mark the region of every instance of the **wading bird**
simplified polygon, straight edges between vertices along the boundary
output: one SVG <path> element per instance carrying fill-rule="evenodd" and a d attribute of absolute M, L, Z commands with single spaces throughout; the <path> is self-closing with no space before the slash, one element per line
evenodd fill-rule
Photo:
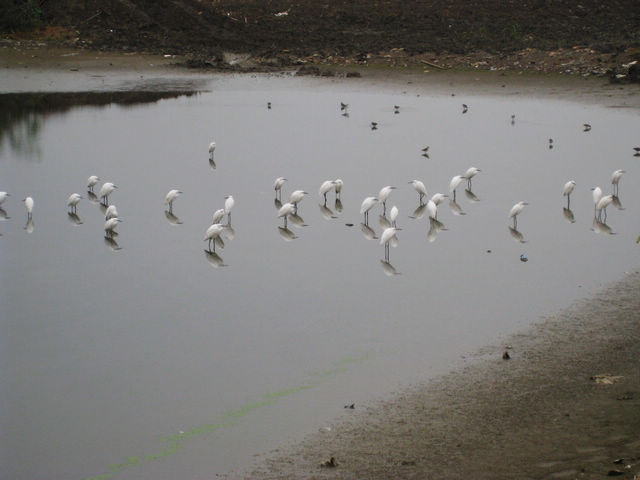
<path fill-rule="evenodd" d="M 421 206 L 423 203 L 423 198 L 427 195 L 427 191 L 425 186 L 423 182 L 415 179 L 408 182 L 416 191 L 419 195 L 419 202 Z"/>
<path fill-rule="evenodd" d="M 573 191 L 575 187 L 576 183 L 574 180 L 573 180 L 566 182 L 563 188 L 563 196 L 567 196 L 567 209 L 570 209 L 570 196 Z"/>
<path fill-rule="evenodd" d="M 514 229 L 518 228 L 517 227 L 517 217 L 528 203 L 526 202 L 521 201 L 521 202 L 516 203 L 511 209 L 509 213 L 509 218 L 513 218 Z"/>
<path fill-rule="evenodd" d="M 74 212 L 75 213 L 77 205 L 83 197 L 80 194 L 74 193 L 69 196 L 67 201 L 67 205 L 70 209 L 70 212 Z"/>
<path fill-rule="evenodd" d="M 172 213 L 172 207 L 173 203 L 182 193 L 182 191 L 175 189 L 171 189 L 167 194 L 165 198 L 164 204 L 169 206 L 169 212 Z"/>
<path fill-rule="evenodd" d="M 368 224 L 368 220 L 369 210 L 378 202 L 378 198 L 374 197 L 366 197 L 363 201 L 361 205 L 360 213 L 365 215 L 364 216 L 364 224 L 366 225 Z"/>
<path fill-rule="evenodd" d="M 25 207 L 27 211 L 27 218 L 30 219 L 32 218 L 32 214 L 34 205 L 34 201 L 32 197 L 29 196 L 22 200 L 24 201 Z"/>
<path fill-rule="evenodd" d="M 98 196 L 101 200 L 104 205 L 108 205 L 108 199 L 109 195 L 118 187 L 116 185 L 110 182 L 105 182 L 102 186 L 99 192 Z"/>
<path fill-rule="evenodd" d="M 94 186 L 100 181 L 100 178 L 97 176 L 93 175 L 89 177 L 88 178 L 87 183 L 87 187 L 89 191 L 93 191 Z"/>

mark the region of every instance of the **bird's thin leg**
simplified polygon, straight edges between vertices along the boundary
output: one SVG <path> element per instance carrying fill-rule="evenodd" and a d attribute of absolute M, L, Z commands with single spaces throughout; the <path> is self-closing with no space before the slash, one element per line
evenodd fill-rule
<path fill-rule="evenodd" d="M 287 226 L 287 215 L 285 215 L 284 218 L 284 227 L 286 230 Z"/>
<path fill-rule="evenodd" d="M 453 201 L 455 204 L 456 198 L 456 191 L 454 188 L 453 195 Z"/>
<path fill-rule="evenodd" d="M 514 229 L 517 229 L 517 216 L 515 216 L 514 215 L 513 220 Z"/>
<path fill-rule="evenodd" d="M 228 213 L 227 226 L 231 226 L 231 214 L 230 212 Z"/>
<path fill-rule="evenodd" d="M 423 204 L 423 200 L 424 194 L 420 193 L 419 196 L 419 205 L 422 206 Z"/>

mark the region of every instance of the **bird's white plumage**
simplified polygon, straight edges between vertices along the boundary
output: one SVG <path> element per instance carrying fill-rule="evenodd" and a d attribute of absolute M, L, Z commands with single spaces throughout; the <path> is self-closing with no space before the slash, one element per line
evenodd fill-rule
<path fill-rule="evenodd" d="M 283 177 L 278 177 L 274 182 L 274 190 L 278 191 L 280 190 L 287 179 Z"/>
<path fill-rule="evenodd" d="M 117 218 L 119 215 L 116 206 L 112 204 L 108 206 L 105 212 L 105 220 L 108 220 L 113 218 Z"/>
<path fill-rule="evenodd" d="M 223 218 L 225 214 L 225 213 L 224 209 L 217 209 L 214 213 L 212 219 L 212 224 L 215 224 L 220 222 Z"/>
<path fill-rule="evenodd" d="M 453 177 L 452 178 L 449 185 L 449 191 L 452 192 L 456 190 L 456 189 L 459 185 L 466 177 L 461 175 L 457 175 Z"/>
<path fill-rule="evenodd" d="M 431 200 L 436 206 L 441 204 L 444 200 L 448 196 L 441 193 L 435 193 L 431 198 Z"/>
<path fill-rule="evenodd" d="M 567 196 L 571 194 L 573 191 L 575 187 L 576 183 L 574 180 L 569 180 L 571 181 L 566 182 L 563 188 L 563 196 Z"/>
<path fill-rule="evenodd" d="M 338 194 L 340 193 L 344 184 L 343 180 L 339 178 L 335 180 L 334 183 L 335 192 Z"/>
<path fill-rule="evenodd" d="M 206 241 L 208 240 L 212 240 L 219 236 L 224 231 L 224 227 L 222 224 L 216 223 L 218 224 L 211 224 L 206 231 L 204 240 Z"/>
<path fill-rule="evenodd" d="M 225 197 L 224 210 L 226 214 L 229 214 L 235 204 L 235 201 L 232 195 L 227 195 L 229 196 Z"/>
<path fill-rule="evenodd" d="M 430 218 L 435 219 L 437 218 L 437 207 L 436 203 L 432 200 L 431 199 L 427 202 L 427 206 L 426 206 L 428 214 Z"/>
<path fill-rule="evenodd" d="M 624 170 L 618 169 L 620 170 L 615 170 L 612 174 L 611 179 L 611 183 L 615 185 L 617 185 L 618 184 L 620 179 L 625 172 L 626 174 L 626 171 Z"/>
<path fill-rule="evenodd" d="M 170 204 L 182 194 L 182 192 L 181 191 L 176 189 L 171 189 L 166 195 L 164 203 L 165 205 Z"/>
<path fill-rule="evenodd" d="M 419 180 L 414 179 L 409 182 L 418 193 L 425 196 L 427 195 L 427 190 L 423 182 Z"/>
<path fill-rule="evenodd" d="M 395 224 L 399 214 L 399 210 L 397 206 L 394 205 L 390 210 L 389 219 L 390 217 L 391 222 Z"/>
<path fill-rule="evenodd" d="M 592 190 L 592 195 L 593 201 L 596 206 L 602 197 L 603 192 L 601 188 L 599 187 L 594 187 Z"/>
<path fill-rule="evenodd" d="M 216 146 L 216 142 L 210 142 L 208 150 L 211 155 L 215 150 Z"/>
<path fill-rule="evenodd" d="M 380 240 L 379 244 L 382 245 L 390 241 L 396 234 L 398 230 L 397 228 L 393 227 L 387 227 L 383 232 L 380 238 Z"/>
<path fill-rule="evenodd" d="M 332 189 L 334 185 L 334 181 L 332 180 L 325 180 L 321 185 L 319 189 L 319 195 L 322 196 L 324 195 Z"/>
<path fill-rule="evenodd" d="M 0 204 L 1 206 L 10 194 L 4 191 L 1 191 L 0 194 Z"/>
<path fill-rule="evenodd" d="M 521 213 L 524 208 L 529 203 L 525 202 L 521 201 L 521 202 L 516 203 L 511 209 L 509 213 L 509 218 L 511 218 L 515 217 L 520 213 Z"/>
<path fill-rule="evenodd" d="M 99 197 L 102 198 L 112 193 L 117 187 L 114 183 L 110 182 L 105 182 L 102 186 L 99 192 Z"/>
<path fill-rule="evenodd" d="M 475 167 L 471 167 L 467 169 L 464 176 L 466 179 L 470 179 L 475 176 L 475 175 L 481 171 L 479 168 Z"/>
<path fill-rule="evenodd" d="M 385 186 L 379 191 L 378 196 L 378 200 L 381 202 L 386 202 L 387 199 L 395 187 L 391 186 Z"/>
<path fill-rule="evenodd" d="M 34 205 L 34 201 L 32 197 L 28 196 L 23 201 L 28 214 L 31 214 L 33 210 Z"/>
<path fill-rule="evenodd" d="M 92 175 L 93 176 L 89 176 L 87 180 L 87 187 L 91 189 L 92 188 L 100 181 L 100 178 L 98 176 Z"/>
<path fill-rule="evenodd" d="M 83 197 L 79 194 L 77 193 L 73 193 L 68 197 L 67 202 L 67 206 L 74 207 L 79 203 L 82 198 Z"/>
<path fill-rule="evenodd" d="M 613 202 L 613 195 L 606 195 L 601 198 L 598 202 L 596 208 L 599 212 L 600 211 L 604 209 Z"/>
<path fill-rule="evenodd" d="M 116 217 L 105 220 L 104 229 L 107 234 L 114 232 L 119 222 L 123 221 L 122 220 Z"/>
<path fill-rule="evenodd" d="M 284 204 L 283 204 L 281 208 L 279 210 L 277 214 L 277 218 L 281 218 L 287 215 L 293 214 L 295 210 L 295 206 L 292 202 L 288 202 Z"/>
<path fill-rule="evenodd" d="M 296 204 L 303 200 L 305 195 L 308 193 L 302 190 L 295 190 L 290 194 L 289 201 L 292 203 Z"/>
<path fill-rule="evenodd" d="M 360 212 L 362 214 L 367 212 L 378 202 L 378 198 L 376 197 L 366 197 L 363 201 L 361 205 Z"/>

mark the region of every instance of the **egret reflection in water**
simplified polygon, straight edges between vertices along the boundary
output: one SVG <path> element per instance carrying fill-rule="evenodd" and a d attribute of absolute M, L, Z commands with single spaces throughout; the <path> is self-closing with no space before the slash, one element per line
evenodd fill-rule
<path fill-rule="evenodd" d="M 67 212 L 67 218 L 72 225 L 78 226 L 83 224 L 83 222 L 79 216 L 76 213 L 72 212 Z"/>
<path fill-rule="evenodd" d="M 286 241 L 290 241 L 294 240 L 298 238 L 293 231 L 285 227 L 280 227 L 279 225 L 278 230 L 278 231 L 282 238 Z"/>
<path fill-rule="evenodd" d="M 414 219 L 420 219 L 423 217 L 426 210 L 426 204 L 422 203 L 412 212 L 412 213 L 409 217 L 409 218 Z"/>
<path fill-rule="evenodd" d="M 566 207 L 563 207 L 563 212 L 562 212 L 565 219 L 570 223 L 575 223 L 575 218 L 574 214 L 572 210 Z"/>
<path fill-rule="evenodd" d="M 320 212 L 325 220 L 330 220 L 338 218 L 330 208 L 328 208 L 325 202 L 324 204 L 318 204 L 318 205 Z"/>
<path fill-rule="evenodd" d="M 172 212 L 168 210 L 164 210 L 165 217 L 169 224 L 174 225 L 181 225 L 183 222 Z"/>
<path fill-rule="evenodd" d="M 509 232 L 513 239 L 520 243 L 526 243 L 526 241 L 524 238 L 523 234 L 514 227 L 509 226 L 508 228 Z"/>
<path fill-rule="evenodd" d="M 94 204 L 98 204 L 99 202 L 99 200 L 97 196 L 94 192 L 90 191 L 89 190 L 86 194 L 87 196 L 87 200 Z"/>
<path fill-rule="evenodd" d="M 342 213 L 344 208 L 342 202 L 340 198 L 339 197 L 335 199 L 334 206 L 336 212 L 341 213 Z"/>
<path fill-rule="evenodd" d="M 375 231 L 368 225 L 364 223 L 361 223 L 360 226 L 362 232 L 364 236 L 367 240 L 372 240 L 377 239 L 377 237 Z"/>
<path fill-rule="evenodd" d="M 479 202 L 480 200 L 470 188 L 466 189 L 464 191 L 466 197 L 470 202 L 475 203 Z"/>
<path fill-rule="evenodd" d="M 112 250 L 117 251 L 123 249 L 119 245 L 115 238 L 108 236 L 105 235 L 103 238 L 105 245 L 111 249 Z"/>
<path fill-rule="evenodd" d="M 381 228 L 384 229 L 391 227 L 392 225 L 391 221 L 384 215 L 380 215 L 378 219 L 378 223 Z"/>
<path fill-rule="evenodd" d="M 289 216 L 289 223 L 298 228 L 306 227 L 307 225 L 304 221 L 304 220 L 299 214 L 295 213 L 290 215 Z"/>
<path fill-rule="evenodd" d="M 596 233 L 611 235 L 615 234 L 610 226 L 596 217 L 594 217 L 592 225 L 592 230 Z"/>
<path fill-rule="evenodd" d="M 400 275 L 400 274 L 393 265 L 386 260 L 380 260 L 380 264 L 385 274 L 385 275 L 390 276 Z"/>
<path fill-rule="evenodd" d="M 4 209 L 0 208 L 0 221 L 4 221 L 9 219 L 12 217 L 9 217 L 7 213 Z"/>
<path fill-rule="evenodd" d="M 212 251 L 206 250 L 204 250 L 205 257 L 209 263 L 209 264 L 215 268 L 229 266 L 225 264 L 224 265 L 224 260 L 220 257 L 218 253 Z"/>
<path fill-rule="evenodd" d="M 27 221 L 24 228 L 26 231 L 26 232 L 30 234 L 31 233 L 34 231 L 35 226 L 33 218 L 30 215 L 27 219 Z"/>
<path fill-rule="evenodd" d="M 457 216 L 466 215 L 466 214 L 462 209 L 460 205 L 455 201 L 455 195 L 454 198 L 450 200 L 448 204 L 450 209 L 453 214 Z"/>
<path fill-rule="evenodd" d="M 439 233 L 443 231 L 447 230 L 444 224 L 436 219 L 429 217 L 429 225 L 430 227 L 427 234 L 427 239 L 431 244 L 435 241 Z"/>

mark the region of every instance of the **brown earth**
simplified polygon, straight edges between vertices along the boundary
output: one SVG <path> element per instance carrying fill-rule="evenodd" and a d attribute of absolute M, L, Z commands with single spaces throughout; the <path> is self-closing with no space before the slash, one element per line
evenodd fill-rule
<path fill-rule="evenodd" d="M 378 63 L 396 66 L 419 65 L 429 68 L 453 68 L 506 69 L 598 74 L 621 69 L 621 65 L 638 59 L 640 52 L 640 3 L 636 0 L 583 0 L 579 2 L 552 0 L 337 0 L 326 2 L 307 0 L 57 0 L 26 2 L 39 5 L 37 22 L 48 26 L 38 31 L 39 37 L 69 45 L 99 49 L 189 55 L 192 66 L 227 68 L 223 52 L 249 53 L 253 61 L 245 66 L 261 69 L 306 64 L 329 64 Z M 22 38 L 15 31 L 10 38 Z M 4 0 L 9 2 L 26 4 L 17 0 Z"/>

